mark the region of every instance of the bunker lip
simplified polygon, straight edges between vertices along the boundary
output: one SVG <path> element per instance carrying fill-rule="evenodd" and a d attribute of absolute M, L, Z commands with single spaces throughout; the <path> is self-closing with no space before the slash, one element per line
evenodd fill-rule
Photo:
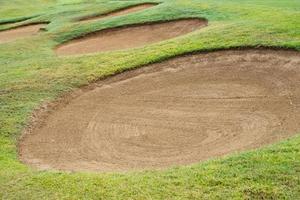
<path fill-rule="evenodd" d="M 93 53 L 100 52 L 120 50 L 142 47 L 146 45 L 156 43 L 183 35 L 204 27 L 207 26 L 207 20 L 198 18 L 187 18 L 183 19 L 180 19 L 168 21 L 160 21 L 129 25 L 106 29 L 95 32 L 90 33 L 77 38 L 75 38 L 65 43 L 60 45 L 55 48 L 56 54 L 64 56 L 69 55 L 76 55 Z"/>
<path fill-rule="evenodd" d="M 0 20 L 0 25 L 15 24 L 20 22 L 24 22 L 25 21 L 33 18 L 38 16 L 39 15 L 34 15 L 36 16 L 23 17 L 12 19 Z"/>
<path fill-rule="evenodd" d="M 85 22 L 90 22 L 104 19 L 110 17 L 120 16 L 140 11 L 159 5 L 159 3 L 144 3 L 142 4 L 132 5 L 127 7 L 121 8 L 107 13 L 96 15 L 82 17 L 76 20 L 76 21 Z"/>
<path fill-rule="evenodd" d="M 14 41 L 18 39 L 26 38 L 34 35 L 40 32 L 48 23 L 49 22 L 38 22 L 34 23 L 25 24 L 15 27 L 11 28 L 6 30 L 0 31 L 0 44 Z"/>
<path fill-rule="evenodd" d="M 26 130 L 19 142 L 19 158 L 25 163 L 33 167 L 44 170 L 49 169 L 72 171 L 89 171 L 110 172 L 152 169 L 162 169 L 177 165 L 185 165 L 195 163 L 234 152 L 252 149 L 276 142 L 294 135 L 300 130 L 300 90 L 298 86 L 300 78 L 300 53 L 295 51 L 277 50 L 227 50 L 179 57 L 120 74 L 100 81 L 63 98 L 37 112 L 30 127 Z"/>

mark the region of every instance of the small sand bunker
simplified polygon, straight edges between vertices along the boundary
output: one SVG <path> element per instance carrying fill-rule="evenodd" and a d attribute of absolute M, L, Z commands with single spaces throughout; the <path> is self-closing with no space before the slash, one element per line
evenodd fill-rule
<path fill-rule="evenodd" d="M 91 22 L 100 20 L 105 18 L 119 16 L 124 15 L 135 12 L 141 11 L 154 6 L 158 4 L 150 3 L 144 3 L 146 4 L 142 4 L 129 7 L 125 8 L 115 11 L 105 14 L 98 16 L 93 16 L 80 19 L 79 21 L 87 22 Z"/>
<path fill-rule="evenodd" d="M 36 34 L 40 31 L 41 28 L 45 27 L 45 24 L 36 24 L 34 25 L 29 25 L 23 26 L 8 30 L 2 31 L 0 33 L 0 43 L 4 43 L 13 41 L 18 39 L 27 37 L 32 36 Z"/>
<path fill-rule="evenodd" d="M 64 44 L 60 46 L 55 50 L 58 55 L 71 55 L 84 54 L 98 52 L 126 49 L 143 46 L 149 44 L 165 40 L 186 34 L 207 25 L 207 21 L 200 19 L 183 19 L 185 20 L 180 20 L 158 23 L 141 25 L 104 30 L 99 32 L 88 35 L 84 38 L 76 39 L 68 43 Z"/>
<path fill-rule="evenodd" d="M 76 97 L 63 104 L 58 104 L 51 114 L 43 117 L 29 133 L 25 134 L 19 145 L 20 158 L 29 165 L 43 169 L 51 169 L 85 171 L 123 171 L 149 169 L 159 169 L 177 165 L 182 165 L 194 163 L 233 152 L 256 148 L 288 137 L 300 132 L 300 53 L 289 51 L 259 50 L 244 50 L 242 51 L 225 51 L 181 57 L 118 75 L 99 82 L 94 89 L 84 91 Z"/>

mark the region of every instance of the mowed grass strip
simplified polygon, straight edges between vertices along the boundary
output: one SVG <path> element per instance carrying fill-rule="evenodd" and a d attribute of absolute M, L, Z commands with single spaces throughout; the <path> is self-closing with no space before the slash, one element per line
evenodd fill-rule
<path fill-rule="evenodd" d="M 7 199 L 202 199 L 298 199 L 300 195 L 300 136 L 259 150 L 230 156 L 220 159 L 185 167 L 174 168 L 164 171 L 153 171 L 119 174 L 70 173 L 49 171 L 38 171 L 29 168 L 18 161 L 17 154 L 17 142 L 22 130 L 30 120 L 31 113 L 44 102 L 48 102 L 73 89 L 82 86 L 106 76 L 178 55 L 199 51 L 209 51 L 239 47 L 258 47 L 286 48 L 300 50 L 300 2 L 293 0 L 278 1 L 274 0 L 206 0 L 116 1 L 100 0 L 94 1 L 72 0 L 30 0 L 26 1 L 14 0 L 0 1 L 0 31 L 29 23 L 50 22 L 46 28 L 47 31 L 36 36 L 0 45 L 0 198 Z M 149 22 L 198 17 L 205 18 L 210 22 L 207 27 L 184 36 L 163 42 L 132 50 L 101 53 L 85 56 L 58 58 L 53 51 L 54 47 L 73 38 L 80 37 L 91 32 L 114 27 Z M 144 12 L 134 13 L 89 23 L 81 24 L 73 21 L 79 17 L 104 13 L 145 2 L 155 2 L 160 4 Z"/>

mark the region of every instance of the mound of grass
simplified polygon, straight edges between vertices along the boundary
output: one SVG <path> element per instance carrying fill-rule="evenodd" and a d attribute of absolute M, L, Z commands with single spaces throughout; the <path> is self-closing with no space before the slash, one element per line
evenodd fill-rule
<path fill-rule="evenodd" d="M 133 0 L 129 1 L 89 0 L 1 0 L 0 5 L 0 31 L 21 25 L 39 22 L 50 22 L 46 32 L 34 37 L 0 45 L 0 198 L 7 199 L 168 199 L 278 199 L 300 199 L 300 137 L 296 137 L 278 144 L 255 151 L 235 155 L 186 167 L 173 168 L 165 171 L 152 171 L 121 174 L 104 174 L 72 173 L 49 171 L 36 171 L 20 163 L 17 158 L 17 140 L 28 121 L 33 110 L 46 101 L 51 101 L 60 95 L 77 87 L 85 85 L 102 77 L 185 53 L 200 51 L 209 51 L 239 47 L 268 47 L 300 50 L 300 1 L 294 0 L 208 0 Z M 124 25 L 182 18 L 194 18 L 199 17 L 208 19 L 210 26 L 182 37 L 136 49 L 73 57 L 56 57 L 52 49 L 58 44 L 91 32 Z M 145 11 L 84 24 L 77 23 L 73 20 L 79 17 L 103 13 L 144 2 L 159 2 L 159 5 Z"/>

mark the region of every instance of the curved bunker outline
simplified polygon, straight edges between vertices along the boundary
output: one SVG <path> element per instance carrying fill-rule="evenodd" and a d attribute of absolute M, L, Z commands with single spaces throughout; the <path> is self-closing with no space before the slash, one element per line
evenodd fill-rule
<path fill-rule="evenodd" d="M 149 22 L 134 24 L 124 25 L 100 30 L 81 35 L 68 41 L 58 45 L 54 49 L 57 55 L 63 55 L 61 56 L 72 55 L 76 55 L 110 51 L 123 50 L 142 47 L 150 44 L 154 44 L 181 36 L 202 28 L 208 26 L 208 20 L 201 18 L 180 18 L 182 19 L 166 20 Z"/>
<path fill-rule="evenodd" d="M 115 10 L 104 13 L 96 14 L 93 15 L 93 14 L 81 17 L 75 19 L 75 21 L 82 22 L 89 22 L 101 20 L 112 17 L 120 16 L 124 16 L 128 14 L 134 13 L 146 10 L 153 7 L 160 5 L 160 3 L 141 3 L 143 4 L 138 4 L 132 5 L 125 7 L 120 8 Z M 142 9 L 139 9 L 140 8 Z"/>
<path fill-rule="evenodd" d="M 31 22 L 27 24 L 22 24 L 18 26 L 7 28 L 9 29 L 1 30 L 0 33 L 0 44 L 12 42 L 17 40 L 30 37 L 35 35 L 39 33 L 44 30 L 44 28 L 51 22 Z M 12 35 L 12 33 L 15 33 L 15 35 Z"/>
<path fill-rule="evenodd" d="M 19 157 L 25 164 L 42 169 L 50 169 L 78 171 L 127 171 L 149 169 L 162 169 L 176 165 L 187 165 L 239 151 L 253 149 L 270 144 L 297 134 L 300 128 L 300 124 L 295 122 L 300 119 L 300 89 L 296 87 L 288 87 L 294 85 L 294 81 L 298 81 L 300 74 L 294 72 L 300 70 L 300 53 L 294 51 L 259 49 L 260 50 L 227 50 L 174 57 L 159 63 L 150 64 L 144 67 L 121 73 L 103 80 L 67 95 L 53 103 L 46 109 L 38 111 L 30 127 L 24 131 L 18 145 Z"/>

